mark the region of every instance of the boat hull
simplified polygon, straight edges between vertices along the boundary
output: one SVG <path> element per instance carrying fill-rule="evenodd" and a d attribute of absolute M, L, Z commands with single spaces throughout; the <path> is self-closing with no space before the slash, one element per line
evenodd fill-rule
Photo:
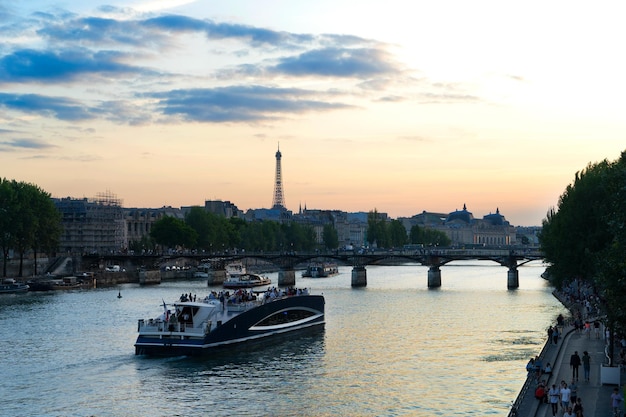
<path fill-rule="evenodd" d="M 301 333 L 322 330 L 324 326 L 324 297 L 320 295 L 301 295 L 287 297 L 269 302 L 239 314 L 224 323 L 218 323 L 218 327 L 202 337 L 194 337 L 186 336 L 182 333 L 171 332 L 158 335 L 139 335 L 135 344 L 135 353 L 139 355 L 160 356 L 199 356 L 206 355 L 212 352 L 240 345 L 251 345 Z M 309 316 L 305 319 L 271 325 L 260 325 L 270 317 L 275 317 L 282 314 L 286 315 L 295 311 L 307 311 Z"/>

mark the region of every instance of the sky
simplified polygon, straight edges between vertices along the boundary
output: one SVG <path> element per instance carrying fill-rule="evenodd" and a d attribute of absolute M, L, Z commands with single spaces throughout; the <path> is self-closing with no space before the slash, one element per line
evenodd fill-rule
<path fill-rule="evenodd" d="M 499 210 L 513 226 L 539 226 L 573 178 L 590 163 L 617 159 L 626 148 L 624 24 L 626 5 L 621 2 L 539 1 L 514 2 L 484 1 L 210 0 L 171 0 L 79 1 L 0 0 L 0 177 L 36 184 L 54 197 L 91 198 L 102 192 L 114 193 L 126 207 L 146 207 L 203 205 L 205 200 L 229 200 L 243 210 L 272 207 L 277 149 L 281 149 L 284 198 L 288 209 L 333 209 L 351 212 L 377 210 L 393 217 L 408 217 L 426 211 L 447 213 L 465 207 L 478 218 Z"/>

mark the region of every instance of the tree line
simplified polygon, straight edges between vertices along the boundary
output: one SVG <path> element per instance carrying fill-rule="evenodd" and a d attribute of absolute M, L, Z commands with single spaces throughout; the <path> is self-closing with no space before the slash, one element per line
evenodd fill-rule
<path fill-rule="evenodd" d="M 258 221 L 250 222 L 235 217 L 227 218 L 211 213 L 199 206 L 192 207 L 183 220 L 172 217 L 165 217 L 155 222 L 150 231 L 150 238 L 130 243 L 130 249 L 137 251 L 156 248 L 156 244 L 166 248 L 174 248 L 178 247 L 215 253 L 235 248 L 256 252 L 264 251 L 269 252 L 309 251 L 317 249 L 332 250 L 339 248 L 338 232 L 331 223 L 324 225 L 322 233 L 322 243 L 318 245 L 314 228 L 310 225 L 293 222 Z M 450 239 L 442 232 L 413 226 L 408 236 L 404 225 L 398 220 L 387 221 L 374 209 L 368 213 L 368 225 L 366 233 L 366 239 L 370 246 L 381 248 L 399 248 L 408 243 L 417 244 L 446 246 L 450 245 Z"/>
<path fill-rule="evenodd" d="M 182 247 L 188 249 L 221 252 L 234 248 L 260 252 L 328 250 L 338 249 L 339 244 L 338 233 L 332 223 L 324 224 L 322 232 L 322 244 L 318 243 L 313 226 L 296 222 L 255 221 L 250 222 L 237 218 L 227 218 L 208 212 L 203 207 L 192 207 L 183 220 L 167 216 L 154 223 L 150 235 L 129 244 L 129 249 L 139 253 L 148 250 L 156 250 L 156 245 L 166 248 Z M 37 274 L 37 253 L 53 253 L 57 251 L 62 230 L 62 216 L 50 198 L 50 194 L 33 184 L 0 178 L 0 245 L 3 256 L 3 276 L 7 276 L 7 261 L 11 249 L 19 255 L 19 276 L 22 276 L 24 255 L 29 251 L 35 254 L 35 274 Z M 447 246 L 451 243 L 444 233 L 414 226 L 408 235 L 400 220 L 385 220 L 375 209 L 368 214 L 366 239 L 370 247 L 387 248 L 399 248 L 408 243 Z"/>
<path fill-rule="evenodd" d="M 61 215 L 52 201 L 49 194 L 33 184 L 0 178 L 0 244 L 3 256 L 3 276 L 7 277 L 7 262 L 10 250 L 14 250 L 19 256 L 19 270 L 18 275 L 22 277 L 24 256 L 30 249 L 34 254 L 35 275 L 37 271 L 37 252 L 47 253 L 56 251 L 58 246 L 62 228 L 61 223 Z"/>
<path fill-rule="evenodd" d="M 369 244 L 384 248 L 402 248 L 406 243 L 415 244 L 421 244 L 425 246 L 440 246 L 444 247 L 451 245 L 451 240 L 444 232 L 427 228 L 423 228 L 416 225 L 412 226 L 408 235 L 405 227 L 401 221 L 396 219 L 388 221 L 375 209 L 368 213 L 368 217 L 367 240 Z"/>
<path fill-rule="evenodd" d="M 624 151 L 618 160 L 591 163 L 583 170 L 576 173 L 572 184 L 568 185 L 558 200 L 558 207 L 550 209 L 544 222 L 540 237 L 541 248 L 549 266 L 547 270 L 550 281 L 559 289 L 575 279 L 580 280 L 591 285 L 600 298 L 602 309 L 613 338 L 615 332 L 626 335 L 626 256 L 626 153 Z M 612 338 L 610 354 L 612 358 L 614 342 Z"/>

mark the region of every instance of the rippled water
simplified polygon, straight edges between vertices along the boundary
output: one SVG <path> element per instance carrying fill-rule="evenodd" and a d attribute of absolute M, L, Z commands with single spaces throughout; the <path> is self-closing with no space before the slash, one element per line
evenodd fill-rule
<path fill-rule="evenodd" d="M 129 284 L 110 289 L 0 296 L 0 367 L 3 376 L 0 415 L 15 416 L 338 416 L 471 416 L 506 415 L 525 378 L 524 368 L 529 356 L 540 352 L 547 327 L 563 309 L 539 276 L 544 266 L 530 264 L 520 268 L 520 289 L 507 291 L 507 269 L 493 263 L 476 261 L 442 266 L 442 288 L 428 290 L 426 266 L 367 267 L 367 288 L 351 289 L 351 268 L 340 268 L 341 275 L 324 279 L 297 278 L 297 286 L 310 286 L 312 291 L 326 296 L 326 329 L 319 334 L 207 359 L 135 357 L 134 353 L 137 319 L 155 316 L 161 311 L 161 300 L 172 301 L 183 292 L 207 293 L 205 281 L 168 282 L 145 288 Z M 124 298 L 116 298 L 120 288 Z M 277 274 L 269 274 L 275 283 Z"/>

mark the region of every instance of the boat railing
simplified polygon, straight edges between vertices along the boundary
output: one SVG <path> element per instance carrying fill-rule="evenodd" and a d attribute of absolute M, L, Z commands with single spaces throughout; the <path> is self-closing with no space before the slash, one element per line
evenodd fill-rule
<path fill-rule="evenodd" d="M 172 332 L 183 333 L 199 333 L 203 332 L 205 327 L 204 325 L 200 328 L 195 328 L 188 323 L 176 321 L 166 321 L 159 319 L 138 319 L 138 332 L 147 333 Z"/>

